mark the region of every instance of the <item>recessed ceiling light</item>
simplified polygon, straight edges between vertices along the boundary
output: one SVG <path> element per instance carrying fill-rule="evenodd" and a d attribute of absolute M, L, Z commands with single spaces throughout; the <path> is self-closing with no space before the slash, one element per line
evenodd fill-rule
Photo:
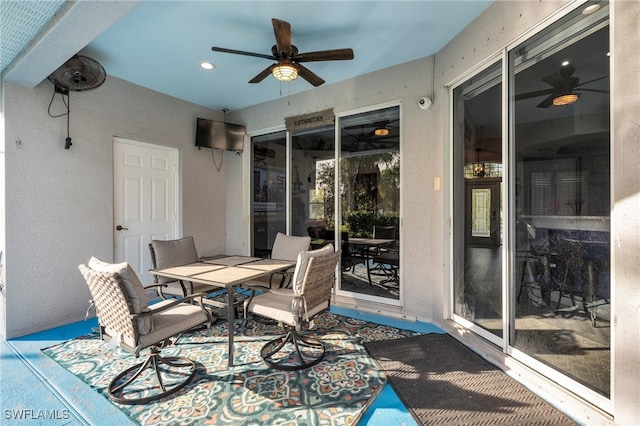
<path fill-rule="evenodd" d="M 593 13 L 599 9 L 601 5 L 597 4 L 593 4 L 583 9 L 582 14 L 588 15 L 589 14 Z"/>
<path fill-rule="evenodd" d="M 204 69 L 209 70 L 213 70 L 215 67 L 215 65 L 209 62 L 203 62 L 199 65 Z"/>

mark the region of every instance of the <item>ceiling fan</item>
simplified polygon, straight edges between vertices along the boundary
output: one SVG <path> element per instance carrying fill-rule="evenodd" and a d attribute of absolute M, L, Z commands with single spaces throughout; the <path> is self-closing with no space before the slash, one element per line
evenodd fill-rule
<path fill-rule="evenodd" d="M 213 51 L 258 57 L 275 61 L 276 63 L 269 66 L 248 82 L 251 83 L 259 83 L 271 74 L 277 79 L 281 81 L 289 81 L 294 79 L 299 75 L 314 86 L 321 86 L 325 81 L 300 63 L 305 62 L 329 61 L 338 60 L 350 60 L 354 58 L 353 50 L 349 48 L 328 50 L 304 53 L 299 53 L 297 47 L 291 44 L 291 25 L 285 21 L 274 18 L 272 20 L 276 43 L 271 50 L 271 55 L 236 50 L 219 47 L 212 47 Z"/>
<path fill-rule="evenodd" d="M 541 79 L 553 88 L 546 89 L 520 94 L 515 96 L 515 101 L 547 95 L 547 97 L 536 106 L 539 108 L 547 108 L 553 105 L 559 106 L 566 105 L 576 102 L 582 92 L 586 92 L 609 93 L 605 90 L 591 89 L 583 87 L 587 84 L 607 78 L 609 76 L 604 76 L 581 83 L 579 78 L 574 76 L 575 68 L 571 66 L 564 66 L 558 71 Z"/>

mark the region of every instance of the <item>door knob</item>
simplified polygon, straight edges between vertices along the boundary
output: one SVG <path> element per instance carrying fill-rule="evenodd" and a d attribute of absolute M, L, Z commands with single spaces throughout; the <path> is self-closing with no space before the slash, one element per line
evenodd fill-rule
<path fill-rule="evenodd" d="M 116 228 L 117 231 L 126 230 L 127 230 L 129 229 L 121 226 L 122 225 L 117 225 Z"/>

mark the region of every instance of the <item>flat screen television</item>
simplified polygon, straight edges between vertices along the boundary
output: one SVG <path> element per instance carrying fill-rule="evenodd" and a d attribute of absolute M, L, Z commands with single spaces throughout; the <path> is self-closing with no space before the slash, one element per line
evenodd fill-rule
<path fill-rule="evenodd" d="M 200 148 L 204 147 L 225 150 L 243 152 L 244 142 L 246 132 L 244 126 L 224 122 L 201 118 L 197 118 L 196 127 L 196 132 L 195 145 Z"/>

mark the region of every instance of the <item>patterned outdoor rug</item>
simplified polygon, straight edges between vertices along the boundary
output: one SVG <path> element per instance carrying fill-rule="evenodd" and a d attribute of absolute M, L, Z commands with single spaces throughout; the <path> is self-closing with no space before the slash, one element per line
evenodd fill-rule
<path fill-rule="evenodd" d="M 417 421 L 429 425 L 576 425 L 569 418 L 450 336 L 445 334 L 427 334 L 391 342 L 376 342 L 364 343 L 367 349 L 384 370 L 393 388 Z"/>
<path fill-rule="evenodd" d="M 209 330 L 202 330 L 183 335 L 175 344 L 162 350 L 163 356 L 186 356 L 197 362 L 199 367 L 194 380 L 175 394 L 155 402 L 137 406 L 115 404 L 134 421 L 142 425 L 165 424 L 197 425 L 208 424 L 295 425 L 354 425 L 387 381 L 361 344 L 369 341 L 404 338 L 418 333 L 371 323 L 330 313 L 325 313 L 316 318 L 313 334 L 321 337 L 327 348 L 325 358 L 318 364 L 308 369 L 295 372 L 282 371 L 266 368 L 258 354 L 263 344 L 282 332 L 279 327 L 266 325 L 249 320 L 243 327 L 242 321 L 235 321 L 235 365 L 231 370 L 227 368 L 227 322 L 221 319 Z M 77 338 L 42 350 L 46 354 L 100 393 L 106 398 L 106 387 L 117 373 L 140 361 L 121 348 L 110 349 L 96 334 Z"/>

